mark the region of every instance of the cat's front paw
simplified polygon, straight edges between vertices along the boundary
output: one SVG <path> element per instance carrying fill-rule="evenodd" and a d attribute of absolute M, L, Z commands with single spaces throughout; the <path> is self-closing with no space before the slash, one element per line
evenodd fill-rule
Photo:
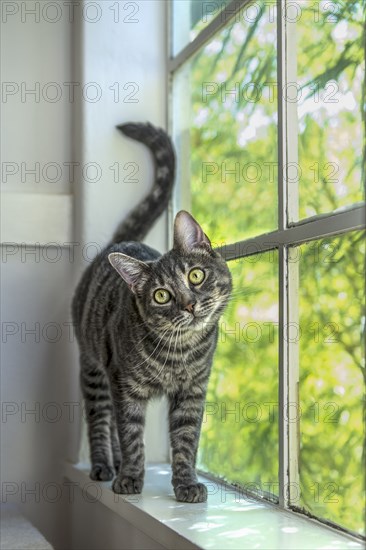
<path fill-rule="evenodd" d="M 135 478 L 127 476 L 123 476 L 118 475 L 112 484 L 112 488 L 115 493 L 120 494 L 139 494 L 142 492 L 143 484 L 143 478 Z"/>
<path fill-rule="evenodd" d="M 108 481 L 112 480 L 115 474 L 115 472 L 114 468 L 107 464 L 101 463 L 96 463 L 92 465 L 92 468 L 90 473 L 90 477 L 92 480 L 101 481 Z"/>
<path fill-rule="evenodd" d="M 117 474 L 119 470 L 121 465 L 121 459 L 117 457 L 114 457 L 113 464 L 114 462 L 114 467 Z"/>
<path fill-rule="evenodd" d="M 201 483 L 194 483 L 196 484 L 183 485 L 179 485 L 174 488 L 175 495 L 177 500 L 181 502 L 195 503 L 206 502 L 207 500 L 207 489 L 205 485 Z"/>

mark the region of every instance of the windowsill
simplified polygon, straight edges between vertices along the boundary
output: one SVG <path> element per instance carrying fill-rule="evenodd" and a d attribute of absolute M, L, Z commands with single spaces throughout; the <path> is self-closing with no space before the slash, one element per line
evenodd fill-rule
<path fill-rule="evenodd" d="M 252 549 L 280 550 L 309 549 L 317 549 L 338 550 L 363 548 L 363 543 L 316 522 L 287 511 L 280 510 L 271 504 L 253 500 L 241 494 L 200 476 L 200 480 L 207 484 L 209 495 L 208 503 L 192 504 L 183 504 L 175 500 L 170 480 L 171 476 L 170 467 L 165 464 L 152 464 L 147 467 L 143 494 L 127 496 L 115 495 L 112 491 L 110 482 L 100 483 L 101 490 L 99 502 L 116 514 L 121 516 L 135 527 L 165 547 L 179 549 L 195 548 L 210 549 L 222 548 L 243 550 Z M 95 485 L 89 478 L 87 464 L 65 464 L 65 476 L 95 498 Z"/>

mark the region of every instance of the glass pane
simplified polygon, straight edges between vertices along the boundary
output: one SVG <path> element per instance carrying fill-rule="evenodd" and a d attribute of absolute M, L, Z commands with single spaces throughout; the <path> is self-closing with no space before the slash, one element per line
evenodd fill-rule
<path fill-rule="evenodd" d="M 172 34 L 173 56 L 177 55 L 180 51 L 192 41 L 213 19 L 219 15 L 226 5 L 230 3 L 230 0 L 222 0 L 218 1 L 206 0 L 173 0 L 172 19 Z"/>
<path fill-rule="evenodd" d="M 300 467 L 301 505 L 313 514 L 336 523 L 355 532 L 364 533 L 365 475 L 364 432 L 365 361 L 364 357 L 365 333 L 365 232 L 354 232 L 339 237 L 306 244 L 300 247 L 300 318 L 301 336 L 299 340 L 300 356 Z"/>
<path fill-rule="evenodd" d="M 256 2 L 256 17 L 233 21 L 213 39 L 188 63 L 178 71 L 175 79 L 173 117 L 174 126 L 173 130 L 178 157 L 178 208 L 188 208 L 203 224 L 205 231 L 219 244 L 238 240 L 275 229 L 277 222 L 277 114 L 275 90 L 269 83 L 276 81 L 276 20 L 274 6 L 264 2 Z"/>
<path fill-rule="evenodd" d="M 233 276 L 234 286 L 232 299 L 220 323 L 219 341 L 209 385 L 199 450 L 198 466 L 203 470 L 262 495 L 270 493 L 278 496 L 278 396 L 278 279 L 277 252 L 272 251 L 228 263 Z"/>
<path fill-rule="evenodd" d="M 332 211 L 359 201 L 363 200 L 363 189 L 365 158 L 365 121 L 364 117 L 365 93 L 364 80 L 365 64 L 364 55 L 365 25 L 363 9 L 364 0 L 339 0 L 312 2 L 305 1 L 298 3 L 299 14 L 296 25 L 298 77 L 299 165 L 299 216 L 302 218 Z M 288 96 L 292 96 L 295 88 L 289 89 Z M 290 16 L 295 19 L 295 12 Z"/>

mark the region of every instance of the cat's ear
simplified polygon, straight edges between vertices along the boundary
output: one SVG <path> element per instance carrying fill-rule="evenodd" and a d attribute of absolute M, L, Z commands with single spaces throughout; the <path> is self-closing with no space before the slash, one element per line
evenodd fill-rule
<path fill-rule="evenodd" d="M 147 278 L 150 270 L 150 267 L 145 263 L 122 253 L 114 252 L 108 255 L 109 262 L 124 280 L 132 291 L 135 292 L 137 283 L 142 281 Z"/>
<path fill-rule="evenodd" d="M 179 249 L 183 249 L 189 252 L 198 247 L 202 247 L 211 250 L 211 242 L 200 226 L 192 216 L 187 211 L 181 210 L 176 216 L 174 224 L 174 248 Z"/>

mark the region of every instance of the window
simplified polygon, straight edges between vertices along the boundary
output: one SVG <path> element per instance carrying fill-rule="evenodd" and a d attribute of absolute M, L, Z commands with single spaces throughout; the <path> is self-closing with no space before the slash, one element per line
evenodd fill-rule
<path fill-rule="evenodd" d="M 178 156 L 178 183 L 174 207 L 190 209 L 227 260 L 234 279 L 233 298 L 221 322 L 219 342 L 209 386 L 198 460 L 200 469 L 278 503 L 282 507 L 310 515 L 364 537 L 365 457 L 363 442 L 365 379 L 364 343 L 365 339 L 365 229 L 364 206 L 365 160 L 364 9 L 362 0 L 304 1 L 237 0 L 230 2 L 174 0 L 172 8 L 172 56 L 169 63 L 172 87 L 171 124 Z"/>

